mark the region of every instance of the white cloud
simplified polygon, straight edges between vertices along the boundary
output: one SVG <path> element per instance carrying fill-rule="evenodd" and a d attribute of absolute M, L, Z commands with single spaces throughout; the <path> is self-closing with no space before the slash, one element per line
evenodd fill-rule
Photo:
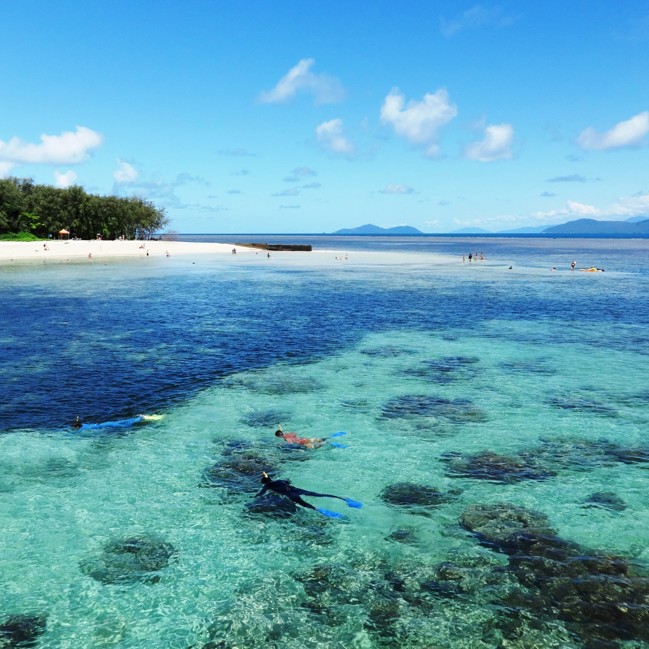
<path fill-rule="evenodd" d="M 12 168 L 15 166 L 14 163 L 8 162 L 4 162 L 0 161 L 0 178 L 4 178 L 4 177 L 8 176 Z"/>
<path fill-rule="evenodd" d="M 595 216 L 599 215 L 601 211 L 592 206 L 572 201 L 567 201 L 566 206 L 570 214 L 582 217 Z"/>
<path fill-rule="evenodd" d="M 440 28 L 443 35 L 449 37 L 460 31 L 470 29 L 476 29 L 482 27 L 505 27 L 510 25 L 517 21 L 520 16 L 512 15 L 504 15 L 502 6 L 495 6 L 491 8 L 486 8 L 479 5 L 477 5 L 451 20 L 447 20 L 443 17 L 440 17 Z"/>
<path fill-rule="evenodd" d="M 607 213 L 608 215 L 620 217 L 625 219 L 630 217 L 647 215 L 649 219 L 649 193 L 643 193 L 634 196 L 618 198 L 618 201 L 608 208 Z"/>
<path fill-rule="evenodd" d="M 66 188 L 73 184 L 77 180 L 78 176 L 74 171 L 69 170 L 65 173 L 61 173 L 58 171 L 54 172 L 55 179 L 55 183 L 56 187 L 62 188 Z"/>
<path fill-rule="evenodd" d="M 393 184 L 391 183 L 386 186 L 384 190 L 380 190 L 380 193 L 389 194 L 409 194 L 414 193 L 414 189 L 408 186 L 400 184 Z"/>
<path fill-rule="evenodd" d="M 475 160 L 483 162 L 489 162 L 510 159 L 512 158 L 511 146 L 513 142 L 514 130 L 510 124 L 502 124 L 500 125 L 490 125 L 485 128 L 485 138 L 480 142 L 475 142 L 467 146 L 465 152 L 465 157 L 470 160 Z"/>
<path fill-rule="evenodd" d="M 356 149 L 355 145 L 348 140 L 344 135 L 342 119 L 338 118 L 323 123 L 316 127 L 316 136 L 318 143 L 321 146 L 334 152 L 343 154 L 349 157 L 355 153 Z"/>
<path fill-rule="evenodd" d="M 315 182 L 313 182 L 302 186 L 302 189 L 317 189 L 321 187 L 321 183 Z"/>
<path fill-rule="evenodd" d="M 104 140 L 103 135 L 85 127 L 76 126 L 76 132 L 64 132 L 59 136 L 41 135 L 41 144 L 26 143 L 17 137 L 12 138 L 7 142 L 0 141 L 0 175 L 6 175 L 14 166 L 22 164 L 49 164 L 53 165 L 66 164 L 80 164 L 89 158 L 92 151 L 103 144 Z"/>
<path fill-rule="evenodd" d="M 380 112 L 381 123 L 392 125 L 396 134 L 405 138 L 413 144 L 423 148 L 424 155 L 428 157 L 435 157 L 439 151 L 437 143 L 437 132 L 439 128 L 447 123 L 457 115 L 457 107 L 449 103 L 449 95 L 445 89 L 440 89 L 434 94 L 426 93 L 421 101 L 410 100 L 405 106 L 405 96 L 395 86 L 386 97 Z"/>
<path fill-rule="evenodd" d="M 121 184 L 133 183 L 138 178 L 138 172 L 128 163 L 118 158 L 116 160 L 120 168 L 112 173 L 116 183 Z"/>
<path fill-rule="evenodd" d="M 604 150 L 628 147 L 634 148 L 641 146 L 644 142 L 644 137 L 649 131 L 649 111 L 644 111 L 626 121 L 621 122 L 617 124 L 612 128 L 604 133 L 598 133 L 594 128 L 590 127 L 581 132 L 577 139 L 577 144 L 583 149 Z"/>
<path fill-rule="evenodd" d="M 325 74 L 315 74 L 309 71 L 315 61 L 314 59 L 303 59 L 282 78 L 271 91 L 262 91 L 258 99 L 259 103 L 283 103 L 294 97 L 298 90 L 306 90 L 314 94 L 314 104 L 323 104 L 341 101 L 345 97 L 345 92 L 340 81 L 336 78 Z"/>

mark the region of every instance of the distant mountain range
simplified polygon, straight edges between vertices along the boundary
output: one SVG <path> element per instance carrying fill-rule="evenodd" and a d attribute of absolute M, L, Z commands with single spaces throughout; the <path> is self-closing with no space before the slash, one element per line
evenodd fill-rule
<path fill-rule="evenodd" d="M 546 234 L 551 235 L 555 234 L 604 235 L 608 234 L 615 235 L 649 235 L 649 216 L 636 216 L 623 221 L 600 221 L 592 219 L 581 219 L 554 226 L 547 225 L 523 227 L 515 229 L 493 232 L 477 227 L 467 227 L 456 230 L 449 234 Z M 338 235 L 391 235 L 410 236 L 425 235 L 419 230 L 410 226 L 400 226 L 389 228 L 383 228 L 370 224 L 355 228 L 339 230 L 331 234 Z"/>
<path fill-rule="evenodd" d="M 370 224 L 368 224 L 355 228 L 339 230 L 331 234 L 338 235 L 401 235 L 406 236 L 421 235 L 425 233 L 413 227 L 409 226 L 398 226 L 390 228 L 383 228 Z"/>
<path fill-rule="evenodd" d="M 639 222 L 619 221 L 599 221 L 591 219 L 580 219 L 560 225 L 547 228 L 542 233 L 547 234 L 649 234 L 649 219 L 643 220 Z"/>

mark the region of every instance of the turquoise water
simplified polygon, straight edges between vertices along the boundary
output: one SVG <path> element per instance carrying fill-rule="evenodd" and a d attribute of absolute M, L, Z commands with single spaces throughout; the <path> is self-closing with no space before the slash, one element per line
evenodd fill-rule
<path fill-rule="evenodd" d="M 185 315 L 214 300 L 214 272 L 250 305 L 250 290 L 261 300 L 281 301 L 276 327 L 253 309 L 232 320 L 235 337 L 215 318 L 195 323 L 203 344 L 186 367 L 169 360 L 177 343 L 169 332 L 165 348 L 153 333 L 145 345 L 129 318 L 110 313 L 109 289 L 132 277 L 131 300 L 147 294 L 135 278 L 143 269 L 130 261 L 72 274 L 59 306 L 54 305 L 47 318 L 80 318 L 74 338 L 81 358 L 95 348 L 91 364 L 114 402 L 105 411 L 116 418 L 154 407 L 164 418 L 119 432 L 73 431 L 60 424 L 26 426 L 25 402 L 3 410 L 11 425 L 0 439 L 2 614 L 47 615 L 47 630 L 36 639 L 39 647 L 204 647 L 393 647 L 578 647 L 611 633 L 583 631 L 551 608 L 521 612 L 512 632 L 510 594 L 523 588 L 502 547 L 485 546 L 460 523 L 470 505 L 505 502 L 546 513 L 557 535 L 587 549 L 625 556 L 641 576 L 649 565 L 647 462 L 623 462 L 627 450 L 645 449 L 649 404 L 645 286 L 627 272 L 587 278 L 566 273 L 551 279 L 530 267 L 511 280 L 495 263 L 468 277 L 466 267 L 407 265 L 285 268 L 237 267 L 229 261 L 146 269 L 149 286 L 194 286 L 182 297 Z M 261 459 L 300 488 L 350 497 L 365 504 L 359 511 L 337 500 L 310 501 L 346 515 L 340 522 L 303 509 L 287 517 L 247 511 L 254 492 L 220 486 L 209 467 L 227 467 L 234 456 Z M 164 556 L 152 569 L 135 573 L 104 551 L 112 541 L 138 537 L 153 538 Z M 277 425 L 313 438 L 345 430 L 348 447 L 286 452 L 273 433 Z M 444 495 L 436 505 L 390 506 L 383 490 L 401 482 L 432 486 Z M 28 266 L 4 275 L 16 295 L 50 290 L 61 276 Z M 138 381 L 145 381 L 156 347 L 175 385 L 155 384 L 159 395 L 138 401 Z M 142 373 L 130 375 L 100 342 L 115 339 L 121 329 L 123 339 L 139 341 L 119 348 L 132 365 L 141 353 Z M 478 470 L 470 458 L 486 450 L 515 459 L 516 471 Z M 13 375 L 19 383 L 55 393 L 56 374 L 35 368 Z M 94 328 L 86 299 L 100 300 L 109 326 Z M 586 501 L 598 492 L 614 493 L 626 507 L 617 509 Z M 451 562 L 463 574 L 460 587 L 440 591 L 440 584 L 456 584 L 439 566 Z M 32 419 L 43 422 L 49 404 L 57 417 L 60 407 L 39 396 Z M 327 309 L 313 296 L 327 286 L 342 299 Z M 608 640 L 637 647 L 643 636 L 636 630 Z M 584 319 L 594 303 L 607 307 L 606 317 Z M 320 309 L 313 322 L 294 305 L 302 303 Z M 227 372 L 204 370 L 206 355 L 214 365 L 229 363 Z M 12 350 L 22 349 L 16 329 L 6 336 Z M 623 316 L 625 303 L 640 299 L 634 316 Z M 72 381 L 70 401 L 81 400 L 81 387 Z M 108 564 L 108 577 L 98 578 L 97 568 Z M 68 363 L 81 362 L 68 345 Z M 72 299 L 86 285 L 82 304 Z M 168 311 L 167 318 L 181 320 L 180 312 Z M 119 403 L 125 393 L 134 404 Z M 187 330 L 187 319 L 174 324 Z M 70 422 L 78 411 L 68 408 Z"/>

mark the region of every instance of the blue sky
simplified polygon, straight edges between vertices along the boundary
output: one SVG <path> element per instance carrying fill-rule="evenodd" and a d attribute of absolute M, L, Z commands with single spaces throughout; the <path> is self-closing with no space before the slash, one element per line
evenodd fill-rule
<path fill-rule="evenodd" d="M 495 230 L 564 222 L 575 218 L 622 219 L 649 213 L 649 0 L 620 3 L 596 1 L 502 3 L 412 2 L 235 2 L 28 1 L 3 4 L 3 37 L 0 41 L 0 175 L 32 176 L 36 181 L 61 186 L 76 183 L 95 193 L 140 194 L 167 208 L 174 229 L 184 232 L 329 232 L 370 222 L 385 227 L 408 224 L 427 232 L 446 232 L 470 225 Z"/>

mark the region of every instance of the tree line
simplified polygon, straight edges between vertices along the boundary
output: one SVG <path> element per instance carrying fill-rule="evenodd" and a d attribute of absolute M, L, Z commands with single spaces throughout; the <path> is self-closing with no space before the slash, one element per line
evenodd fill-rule
<path fill-rule="evenodd" d="M 108 239 L 124 236 L 129 239 L 147 239 L 167 225 L 169 221 L 164 208 L 157 207 L 152 202 L 136 196 L 131 197 L 103 196 L 86 193 L 82 187 L 57 188 L 47 185 L 35 184 L 31 178 L 10 177 L 0 180 L 0 234 L 28 232 L 42 238 L 57 237 L 60 230 L 67 229 L 71 236 L 89 240 L 99 234 Z"/>

